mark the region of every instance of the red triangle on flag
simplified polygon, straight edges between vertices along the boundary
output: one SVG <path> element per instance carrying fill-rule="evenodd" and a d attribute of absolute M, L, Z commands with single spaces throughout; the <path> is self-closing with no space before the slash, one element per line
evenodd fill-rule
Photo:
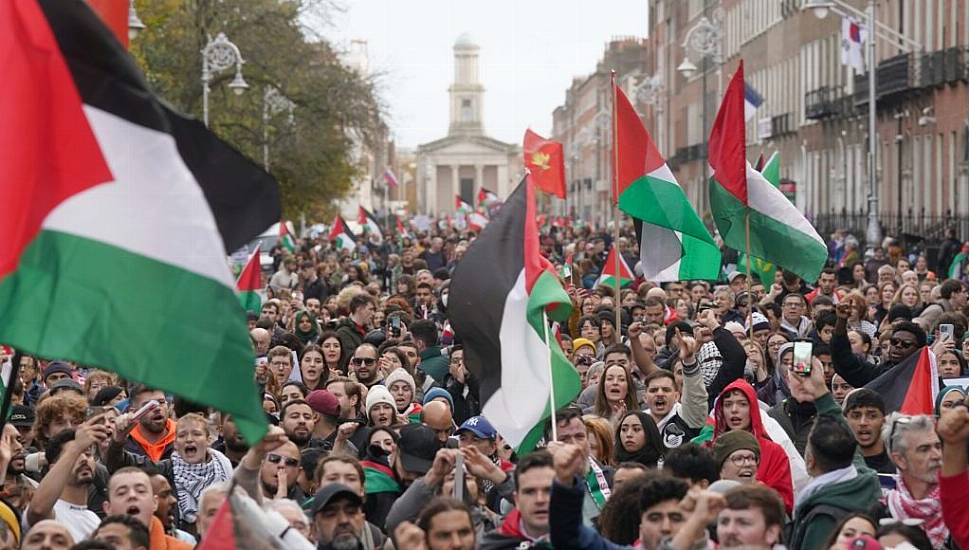
<path fill-rule="evenodd" d="M 616 276 L 617 250 L 614 242 L 611 247 L 601 273 L 601 277 Z M 620 253 L 618 257 L 619 262 L 619 279 L 622 285 L 623 280 L 631 281 L 636 278 Z"/>
<path fill-rule="evenodd" d="M 258 290 L 262 288 L 260 254 L 260 246 L 257 245 L 239 276 L 237 283 L 237 289 L 242 292 Z"/>
<path fill-rule="evenodd" d="M 195 550 L 236 550 L 238 547 L 236 538 L 231 506 L 229 498 L 226 498 L 213 520 L 204 537 Z"/>
<path fill-rule="evenodd" d="M 923 346 L 899 412 L 908 415 L 930 415 L 934 414 L 935 399 L 938 392 L 938 374 L 934 354 L 930 351 L 928 346 Z"/>
<path fill-rule="evenodd" d="M 738 69 L 728 85 L 710 135 L 708 145 L 708 154 L 709 162 L 714 172 L 714 177 L 721 186 L 745 205 L 748 205 L 746 168 L 747 164 L 745 130 L 746 126 L 745 109 L 744 67 L 741 59 Z"/>

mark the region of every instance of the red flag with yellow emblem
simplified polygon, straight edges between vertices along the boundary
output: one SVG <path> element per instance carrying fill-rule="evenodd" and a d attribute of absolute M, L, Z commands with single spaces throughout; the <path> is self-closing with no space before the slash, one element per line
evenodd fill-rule
<path fill-rule="evenodd" d="M 556 196 L 564 200 L 566 196 L 564 161 L 563 147 L 561 143 L 553 140 L 548 140 L 528 129 L 525 133 L 523 146 L 524 156 L 524 165 L 528 169 L 533 184 L 545 192 Z"/>

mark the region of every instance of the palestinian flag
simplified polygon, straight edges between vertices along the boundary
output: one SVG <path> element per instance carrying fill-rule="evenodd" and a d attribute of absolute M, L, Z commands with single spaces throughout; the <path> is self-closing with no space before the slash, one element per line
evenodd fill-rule
<path fill-rule="evenodd" d="M 328 240 L 334 243 L 338 251 L 346 250 L 352 252 L 356 249 L 355 237 L 339 213 L 335 218 L 328 236 Z"/>
<path fill-rule="evenodd" d="M 488 223 L 489 221 L 487 217 L 477 212 L 472 212 L 467 214 L 466 219 L 468 228 L 473 231 L 477 232 L 481 232 Z"/>
<path fill-rule="evenodd" d="M 711 208 L 716 225 L 726 245 L 739 251 L 747 252 L 793 272 L 805 280 L 816 280 L 827 259 L 826 245 L 814 228 L 788 199 L 761 174 L 752 168 L 746 158 L 744 103 L 743 61 L 727 88 L 721 107 L 710 134 L 708 156 L 714 175 L 709 187 Z M 750 230 L 750 251 L 746 250 L 745 216 L 749 216 Z"/>
<path fill-rule="evenodd" d="M 553 383 L 556 409 L 564 406 L 577 396 L 581 386 L 578 375 L 557 345 L 546 348 L 546 333 L 552 337 L 544 314 L 563 323 L 571 312 L 571 302 L 558 280 L 550 263 L 541 256 L 535 213 L 534 191 L 529 179 L 525 178 L 508 198 L 500 212 L 471 245 L 452 276 L 448 314 L 456 335 L 464 344 L 466 365 L 479 381 L 482 412 L 506 440 L 521 453 L 532 449 L 541 437 L 547 419 L 550 415 L 548 394 Z M 552 373 L 550 378 L 549 353 L 551 353 Z"/>
<path fill-rule="evenodd" d="M 615 242 L 611 247 L 599 278 L 594 286 L 605 286 L 614 287 L 616 283 L 617 269 L 617 252 Z M 622 255 L 618 253 L 619 270 L 618 268 L 619 286 L 623 287 L 633 282 L 635 275 L 629 267 Z"/>
<path fill-rule="evenodd" d="M 894 367 L 866 385 L 865 387 L 879 393 L 885 402 L 886 412 L 898 411 L 907 415 L 932 415 L 934 411 L 935 401 L 940 389 L 936 356 L 927 346 L 923 346 L 919 352 L 913 354 Z"/>
<path fill-rule="evenodd" d="M 705 279 L 713 280 L 718 279 L 722 254 L 693 208 L 666 162 L 660 154 L 638 115 L 624 93 L 618 86 L 614 86 L 616 152 L 616 188 L 614 195 L 621 210 L 633 218 L 640 249 L 641 264 L 644 278 L 656 282 Z"/>
<path fill-rule="evenodd" d="M 396 229 L 399 238 L 412 238 L 410 233 L 402 222 L 399 216 L 395 216 L 396 225 Z"/>
<path fill-rule="evenodd" d="M 473 211 L 473 209 L 471 205 L 465 201 L 463 199 L 460 195 L 455 195 L 455 205 L 456 213 L 469 213 Z"/>
<path fill-rule="evenodd" d="M 760 155 L 755 169 L 760 172 L 769 183 L 776 188 L 779 188 L 780 182 L 780 160 L 779 153 L 775 151 L 770 158 L 765 161 L 763 155 Z M 754 276 L 763 284 L 768 287 L 773 284 L 777 267 L 772 262 L 753 256 L 751 258 L 751 270 Z M 738 262 L 737 269 L 742 272 L 746 273 L 746 253 L 741 253 Z"/>
<path fill-rule="evenodd" d="M 250 256 L 237 281 L 236 286 L 242 306 L 247 311 L 258 314 L 261 309 L 261 297 L 259 292 L 262 288 L 262 283 L 260 257 L 260 247 L 256 246 L 255 250 Z"/>
<path fill-rule="evenodd" d="M 568 284 L 572 283 L 573 261 L 573 255 L 569 253 L 564 260 L 560 268 L 559 273 L 560 277 Z"/>
<path fill-rule="evenodd" d="M 378 236 L 382 241 L 383 237 L 382 232 L 376 219 L 372 213 L 362 206 L 358 206 L 358 222 L 363 228 L 364 233 L 374 234 Z"/>
<path fill-rule="evenodd" d="M 549 140 L 526 128 L 523 144 L 524 165 L 533 182 L 538 188 L 547 193 L 552 194 L 562 199 L 566 198 L 564 159 L 563 147 L 561 143 L 553 140 Z"/>
<path fill-rule="evenodd" d="M 403 490 L 398 482 L 397 482 L 392 470 L 385 465 L 375 461 L 367 460 L 362 460 L 360 463 L 363 468 L 365 478 L 364 485 L 366 494 L 385 493 L 399 493 Z"/>
<path fill-rule="evenodd" d="M 296 246 L 295 241 L 288 227 L 288 223 L 284 220 L 279 223 L 279 242 L 282 247 L 290 253 L 294 253 L 296 250 Z"/>
<path fill-rule="evenodd" d="M 254 359 L 243 313 L 226 259 L 228 250 L 237 250 L 281 217 L 277 184 L 270 175 L 209 132 L 200 122 L 182 116 L 154 96 L 133 59 L 84 2 L 53 0 L 0 1 L 0 53 L 6 85 L 0 88 L 0 174 L 0 202 L 4 209 L 0 229 L 6 240 L 0 254 L 0 340 L 30 354 L 71 359 L 232 414 L 248 442 L 257 442 L 266 431 L 266 419 L 252 374 Z"/>
<path fill-rule="evenodd" d="M 500 201 L 498 197 L 494 192 L 482 187 L 479 190 L 477 197 L 478 203 L 480 207 L 487 207 Z"/>

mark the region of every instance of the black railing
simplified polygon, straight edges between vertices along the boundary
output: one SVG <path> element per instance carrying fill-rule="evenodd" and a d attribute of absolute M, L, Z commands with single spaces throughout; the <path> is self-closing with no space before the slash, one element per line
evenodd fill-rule
<path fill-rule="evenodd" d="M 950 227 L 954 228 L 958 237 L 963 238 L 969 237 L 969 216 L 954 216 L 950 210 L 941 215 L 927 213 L 923 210 L 919 212 L 910 209 L 903 213 L 884 213 L 877 217 L 885 235 L 899 238 L 908 243 L 923 241 L 931 243 L 941 241 L 944 237 L 945 230 Z M 868 220 L 867 213 L 863 211 L 851 211 L 844 210 L 815 214 L 813 224 L 821 236 L 825 238 L 837 229 L 842 229 L 855 235 L 859 240 L 864 241 Z"/>
<path fill-rule="evenodd" d="M 838 115 L 836 108 L 843 94 L 843 87 L 826 86 L 810 91 L 805 94 L 805 116 L 810 119 L 821 119 Z"/>
<path fill-rule="evenodd" d="M 775 137 L 796 131 L 795 130 L 794 126 L 791 122 L 791 116 L 788 112 L 780 115 L 777 115 L 771 118 L 771 137 Z"/>
<path fill-rule="evenodd" d="M 914 61 L 914 54 L 903 54 L 881 61 L 878 65 L 876 76 L 877 80 L 876 94 L 879 99 L 916 90 L 920 85 Z M 867 74 L 855 75 L 854 86 L 854 106 L 867 105 L 869 89 Z"/>

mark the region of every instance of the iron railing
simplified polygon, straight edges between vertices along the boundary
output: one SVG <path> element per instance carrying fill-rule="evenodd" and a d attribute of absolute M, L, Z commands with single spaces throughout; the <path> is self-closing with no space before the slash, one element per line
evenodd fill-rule
<path fill-rule="evenodd" d="M 969 216 L 955 215 L 949 210 L 942 214 L 926 213 L 924 209 L 918 212 L 910 209 L 903 213 L 894 212 L 879 214 L 878 219 L 884 234 L 910 242 L 924 241 L 930 243 L 940 242 L 944 237 L 945 230 L 952 226 L 960 238 L 969 237 Z M 813 224 L 821 236 L 826 237 L 836 230 L 842 229 L 855 235 L 858 239 L 863 241 L 868 223 L 867 213 L 863 210 L 853 211 L 844 210 L 838 211 L 833 210 L 826 213 L 821 213 L 813 215 Z"/>

